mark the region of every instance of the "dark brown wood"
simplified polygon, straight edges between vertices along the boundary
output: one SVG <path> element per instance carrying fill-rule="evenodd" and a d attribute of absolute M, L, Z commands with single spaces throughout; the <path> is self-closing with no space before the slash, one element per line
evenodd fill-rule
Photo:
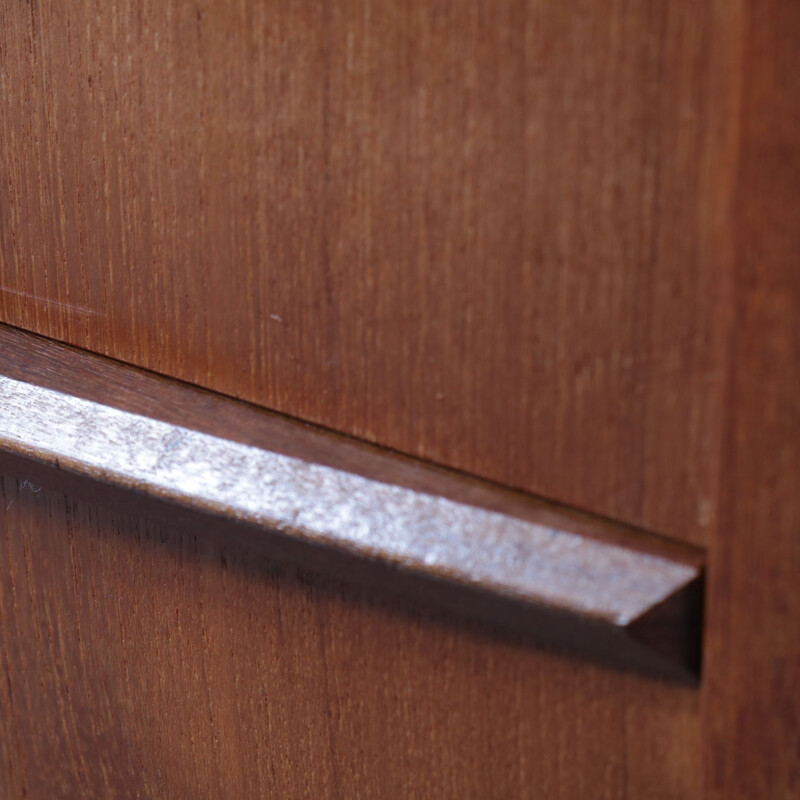
<path fill-rule="evenodd" d="M 732 221 L 735 306 L 731 322 L 731 362 L 721 489 L 722 518 L 710 553 L 710 598 L 707 635 L 708 654 L 704 708 L 707 798 L 795 798 L 800 796 L 800 579 L 800 185 L 800 5 L 790 0 L 754 0 L 745 4 L 742 86 L 739 135 L 740 147 Z"/>
<path fill-rule="evenodd" d="M 410 613 L 403 602 L 272 563 L 249 548 L 106 509 L 10 477 L 0 481 L 0 797 L 46 800 L 81 798 L 250 798 L 557 798 L 684 800 L 699 796 L 699 692 L 564 657 L 452 621 L 428 608 Z"/>
<path fill-rule="evenodd" d="M 702 555 L 693 549 L 508 492 L 419 463 L 403 462 L 403 468 L 413 475 L 417 490 L 387 481 L 397 457 L 366 447 L 358 473 L 253 445 L 273 428 L 283 433 L 287 444 L 297 437 L 310 451 L 334 453 L 339 445 L 353 449 L 350 442 L 222 397 L 218 397 L 16 331 L 2 330 L 0 336 L 26 367 L 9 372 L 46 375 L 49 383 L 67 380 L 92 394 L 90 376 L 102 375 L 105 394 L 157 405 L 169 395 L 180 425 L 5 376 L 0 362 L 0 455 L 24 476 L 27 468 L 19 457 L 83 478 L 135 493 L 139 509 L 148 497 L 215 517 L 214 528 L 222 521 L 257 528 L 251 535 L 281 540 L 264 546 L 271 553 L 320 548 L 436 581 L 446 593 L 448 583 L 461 589 L 449 606 L 464 605 L 464 589 L 499 598 L 488 605 L 496 609 L 517 603 L 530 611 L 516 614 L 542 638 L 580 646 L 583 653 L 612 656 L 616 662 L 686 677 L 699 667 Z M 237 420 L 242 442 L 208 433 L 216 419 Z M 324 567 L 329 553 L 308 555 Z M 447 486 L 445 493 L 436 493 L 436 483 Z M 488 509 L 474 504 L 483 495 Z M 205 417 L 211 404 L 215 416 Z"/>
<path fill-rule="evenodd" d="M 719 202 L 718 111 L 730 94 L 711 67 L 732 3 L 564 0 L 318 2 L 154 0 L 3 2 L 0 20 L 0 320 L 269 407 L 402 451 L 653 530 L 702 543 L 714 522 L 724 358 L 723 295 L 707 232 Z"/>

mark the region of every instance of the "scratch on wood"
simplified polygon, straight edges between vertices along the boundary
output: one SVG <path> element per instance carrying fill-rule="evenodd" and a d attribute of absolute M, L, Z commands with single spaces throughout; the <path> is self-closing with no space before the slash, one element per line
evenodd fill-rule
<path fill-rule="evenodd" d="M 6 506 L 6 511 L 10 510 L 10 509 L 25 489 L 28 489 L 35 494 L 39 494 L 41 491 L 41 487 L 28 480 L 23 480 L 19 486 L 17 493 Z"/>
<path fill-rule="evenodd" d="M 99 312 L 91 309 L 87 307 L 59 301 L 29 292 L 0 287 L 0 293 L 17 297 L 33 301 L 34 303 L 43 305 L 48 308 L 70 314 L 83 316 L 98 317 L 103 315 Z"/>

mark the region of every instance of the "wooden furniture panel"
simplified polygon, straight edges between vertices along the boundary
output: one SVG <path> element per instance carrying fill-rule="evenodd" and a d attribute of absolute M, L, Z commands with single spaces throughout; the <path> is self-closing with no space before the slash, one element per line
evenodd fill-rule
<path fill-rule="evenodd" d="M 326 559 L 291 559 L 202 515 L 182 516 L 123 486 L 108 494 L 109 474 L 51 469 L 54 450 L 2 455 L 0 493 L 0 795 L 12 797 L 301 797 L 794 798 L 800 795 L 800 590 L 800 404 L 800 91 L 800 6 L 792 0 L 609 1 L 481 0 L 359 0 L 355 2 L 11 0 L 0 9 L 0 375 L 352 473 L 489 509 L 542 514 L 637 549 L 693 542 L 708 573 L 702 680 L 689 688 L 551 649 L 492 614 L 472 617 L 427 597 L 326 574 Z M 322 433 L 264 408 L 334 429 Z M 78 353 L 30 332 L 93 351 Z"/>
<path fill-rule="evenodd" d="M 800 70 L 800 5 L 792 1 L 751 2 L 747 6 L 741 105 L 740 152 L 734 220 L 735 301 L 732 330 L 730 378 L 720 500 L 721 522 L 711 548 L 704 715 L 706 750 L 707 798 L 773 798 L 787 800 L 800 796 L 800 698 L 797 687 L 800 670 L 800 357 L 800 94 L 796 80 Z"/>
<path fill-rule="evenodd" d="M 246 549 L 194 532 L 151 523 L 43 489 L 19 476 L 2 478 L 0 505 L 0 792 L 5 797 L 56 798 L 410 797 L 433 798 L 685 798 L 699 796 L 701 773 L 699 695 L 695 689 L 671 685 L 524 646 L 510 637 L 458 623 L 431 610 L 408 613 L 402 604 L 298 570 L 282 568 Z"/>
<path fill-rule="evenodd" d="M 722 372 L 721 288 L 711 224 L 726 196 L 719 186 L 720 109 L 726 109 L 733 79 L 724 19 L 731 5 L 683 0 L 667 3 L 521 0 L 332 2 L 83 0 L 68 2 L 3 3 L 0 23 L 0 320 L 482 476 L 665 533 L 702 543 L 713 520 Z"/>

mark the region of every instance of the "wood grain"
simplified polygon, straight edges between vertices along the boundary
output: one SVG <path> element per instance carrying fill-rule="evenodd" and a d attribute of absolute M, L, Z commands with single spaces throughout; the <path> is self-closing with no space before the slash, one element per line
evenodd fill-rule
<path fill-rule="evenodd" d="M 491 618 L 490 610 L 518 604 L 514 621 L 534 630 L 539 639 L 579 645 L 582 652 L 686 680 L 698 672 L 702 613 L 702 555 L 692 549 L 468 479 L 404 460 L 417 489 L 388 481 L 397 457 L 365 446 L 358 473 L 254 445 L 254 432 L 279 427 L 317 452 L 333 451 L 326 460 L 338 457 L 337 446 L 353 451 L 350 442 L 222 397 L 213 397 L 214 417 L 237 420 L 247 435 L 244 442 L 209 434 L 207 393 L 20 333 L 6 330 L 0 341 L 15 341 L 29 372 L 44 372 L 52 384 L 62 374 L 87 389 L 87 377 L 103 371 L 106 388 L 117 385 L 120 398 L 137 388 L 164 401 L 169 395 L 182 421 L 180 425 L 4 376 L 0 357 L 0 464 L 14 463 L 20 476 L 30 478 L 28 460 L 58 472 L 48 480 L 63 487 L 62 474 L 100 484 L 117 489 L 110 496 L 133 492 L 133 505 L 140 513 L 155 500 L 189 509 L 196 527 L 224 529 L 246 540 L 241 524 L 251 529 L 249 535 L 272 557 L 290 552 L 301 562 L 331 568 L 352 560 L 356 577 L 380 563 L 382 578 L 395 571 L 437 581 L 449 607 L 463 608 L 465 591 L 496 597 L 481 616 Z M 36 350 L 42 351 L 49 370 L 36 363 Z M 163 520 L 166 512 L 156 503 L 155 518 Z M 495 622 L 510 624 L 503 615 Z"/>
<path fill-rule="evenodd" d="M 467 797 L 795 798 L 800 792 L 800 722 L 795 683 L 800 670 L 798 366 L 800 362 L 798 5 L 787 0 L 618 1 L 372 2 L 279 4 L 266 0 L 42 3 L 0 4 L 0 320 L 483 477 L 708 547 L 709 583 L 705 675 L 700 694 L 552 654 L 476 624 L 267 562 L 261 553 L 164 518 L 160 524 L 78 500 L 79 485 L 50 494 L 21 461 L 10 466 L 0 513 L 0 794 L 36 797 L 112 796 Z M 3 366 L 101 402 L 128 404 L 181 424 L 172 390 L 137 393 L 154 378 L 131 373 L 121 393 L 99 365 L 68 377 L 35 344 L 0 329 Z M 363 444 L 316 448 L 294 423 L 274 421 L 256 436 L 363 468 Z M 407 487 L 415 471 L 399 455 L 386 470 Z M 248 436 L 240 422 L 208 415 L 215 427 Z M 210 413 L 222 401 L 201 396 Z"/>
<path fill-rule="evenodd" d="M 794 2 L 769 1 L 745 3 L 742 86 L 739 131 L 740 150 L 732 212 L 734 305 L 732 319 L 730 382 L 721 488 L 722 521 L 711 547 L 707 679 L 704 707 L 708 798 L 763 798 L 786 800 L 800 796 L 800 698 L 796 687 L 800 669 L 800 339 L 800 95 L 797 78 L 800 73 L 800 6 Z"/>
<path fill-rule="evenodd" d="M 708 254 L 706 212 L 717 203 L 715 108 L 726 98 L 709 67 L 727 5 L 704 2 L 491 0 L 432 3 L 427 0 L 280 4 L 271 0 L 144 2 L 4 2 L 0 21 L 0 319 L 412 454 L 676 537 L 702 543 L 714 519 L 723 366 L 720 277 Z"/>
<path fill-rule="evenodd" d="M 561 657 L 448 620 L 430 609 L 410 613 L 401 604 L 298 570 L 282 568 L 244 548 L 104 509 L 7 477 L 0 488 L 0 795 L 38 800 L 82 797 L 125 798 L 512 798 L 690 798 L 699 792 L 699 693 Z"/>

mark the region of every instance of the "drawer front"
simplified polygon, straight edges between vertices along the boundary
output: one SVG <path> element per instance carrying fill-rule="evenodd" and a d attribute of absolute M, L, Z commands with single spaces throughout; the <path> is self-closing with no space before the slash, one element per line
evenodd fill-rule
<path fill-rule="evenodd" d="M 711 1 L 661 4 L 530 0 L 440 3 L 413 2 L 146 2 L 5 4 L 0 42 L 3 53 L 0 180 L 11 201 L 0 205 L 0 314 L 4 321 L 415 455 L 702 544 L 713 520 L 724 346 L 721 321 L 724 280 L 716 259 L 715 223 L 726 199 L 718 175 L 729 159 L 727 111 L 736 82 L 729 63 L 736 45 Z"/>
<path fill-rule="evenodd" d="M 697 797 L 700 789 L 700 697 L 697 690 L 527 646 L 495 629 L 480 628 L 330 579 L 280 564 L 247 548 L 211 539 L 203 529 L 178 529 L 88 503 L 11 475 L 0 483 L 0 795 L 11 798 L 251 798 L 541 798 Z"/>

